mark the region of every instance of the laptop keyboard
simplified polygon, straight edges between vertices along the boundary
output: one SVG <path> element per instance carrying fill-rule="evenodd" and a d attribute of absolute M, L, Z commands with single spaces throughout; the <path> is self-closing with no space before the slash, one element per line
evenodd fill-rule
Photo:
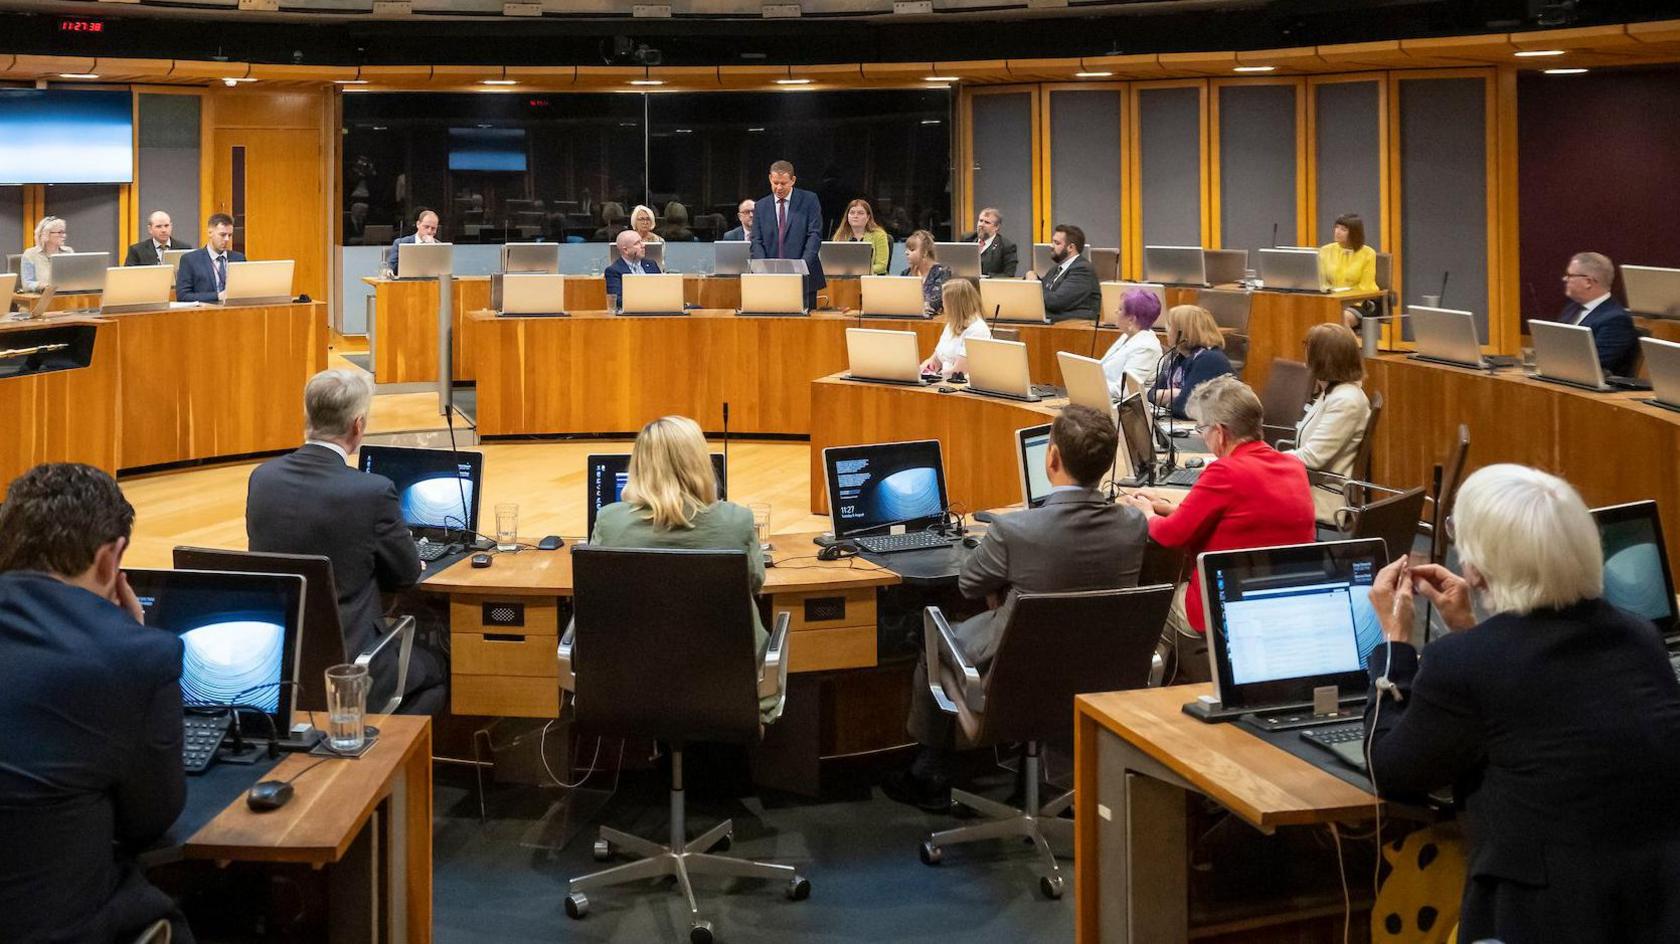
<path fill-rule="evenodd" d="M 183 761 L 185 772 L 189 774 L 201 773 L 207 770 L 231 725 L 231 712 L 221 712 L 214 715 L 184 714 Z"/>
<path fill-rule="evenodd" d="M 427 563 L 434 562 L 449 554 L 453 545 L 445 543 L 435 543 L 426 541 L 416 543 L 416 548 L 420 560 Z"/>
<path fill-rule="evenodd" d="M 948 547 L 954 543 L 954 539 L 934 532 L 924 531 L 916 531 L 897 535 L 883 535 L 855 538 L 856 543 L 866 551 L 879 554 Z"/>
<path fill-rule="evenodd" d="M 1361 771 L 1366 769 L 1364 754 L 1364 738 L 1365 734 L 1363 721 L 1359 720 L 1302 730 L 1299 735 L 1305 740 L 1330 752 L 1347 765 Z"/>
<path fill-rule="evenodd" d="M 1195 485 L 1205 467 L 1177 469 L 1165 477 L 1160 484 L 1164 486 L 1183 487 L 1190 487 Z"/>

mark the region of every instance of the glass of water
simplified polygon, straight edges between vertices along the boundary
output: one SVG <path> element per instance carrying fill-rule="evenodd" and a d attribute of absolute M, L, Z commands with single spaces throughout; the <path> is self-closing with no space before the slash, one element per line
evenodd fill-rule
<path fill-rule="evenodd" d="M 767 503 L 753 503 L 748 506 L 752 514 L 757 539 L 762 551 L 769 551 L 772 546 L 770 540 L 771 505 Z"/>
<path fill-rule="evenodd" d="M 324 671 L 328 710 L 328 724 L 327 735 L 329 748 L 340 753 L 355 753 L 362 749 L 365 739 L 364 718 L 370 682 L 367 666 L 352 664 L 333 665 Z"/>
<path fill-rule="evenodd" d="M 517 534 L 518 503 L 500 503 L 495 506 L 496 524 L 496 543 L 498 551 L 514 551 L 518 549 Z"/>

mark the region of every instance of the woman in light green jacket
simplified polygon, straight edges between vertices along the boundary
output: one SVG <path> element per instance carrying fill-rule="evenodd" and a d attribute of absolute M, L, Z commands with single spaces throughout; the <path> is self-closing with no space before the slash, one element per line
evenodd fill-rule
<path fill-rule="evenodd" d="M 841 222 L 832 238 L 838 242 L 868 242 L 873 246 L 872 275 L 887 275 L 890 266 L 892 241 L 887 232 L 875 222 L 871 206 L 865 200 L 855 199 L 849 204 Z"/>

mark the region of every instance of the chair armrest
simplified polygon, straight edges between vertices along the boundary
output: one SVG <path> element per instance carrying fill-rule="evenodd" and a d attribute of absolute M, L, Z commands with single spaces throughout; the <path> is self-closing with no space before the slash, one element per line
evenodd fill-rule
<path fill-rule="evenodd" d="M 777 702 L 768 714 L 771 720 L 779 718 L 785 706 L 789 657 L 787 648 L 791 613 L 784 611 L 775 614 L 773 626 L 760 667 L 757 692 L 760 698 L 775 697 Z"/>
<path fill-rule="evenodd" d="M 1280 437 L 1273 444 L 1274 448 L 1280 451 L 1284 451 L 1295 448 L 1296 444 L 1294 439 Z M 1263 425 L 1263 436 L 1276 432 L 1292 434 L 1296 428 L 1273 425 Z"/>
<path fill-rule="evenodd" d="M 391 714 L 400 706 L 404 694 L 416 624 L 415 618 L 411 615 L 386 619 L 387 631 L 366 650 L 355 657 L 354 664 L 370 669 L 372 661 L 380 655 L 393 644 L 398 645 L 396 682 L 394 692 L 386 705 L 374 713 Z"/>
<path fill-rule="evenodd" d="M 575 625 L 569 623 L 557 645 L 557 656 L 559 667 L 559 680 L 560 688 L 564 691 L 576 692 L 576 677 L 573 665 L 573 653 L 575 642 Z"/>
<path fill-rule="evenodd" d="M 942 611 L 935 605 L 924 609 L 924 638 L 927 681 L 932 695 L 940 710 L 948 714 L 957 714 L 958 707 L 945 692 L 940 681 L 940 667 L 945 666 L 961 678 L 963 702 L 975 713 L 983 712 L 985 703 L 983 681 L 979 673 L 963 651 Z"/>

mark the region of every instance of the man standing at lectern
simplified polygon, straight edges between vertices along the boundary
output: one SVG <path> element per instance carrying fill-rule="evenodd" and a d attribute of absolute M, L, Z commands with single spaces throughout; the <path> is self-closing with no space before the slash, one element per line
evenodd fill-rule
<path fill-rule="evenodd" d="M 809 270 L 804 282 L 806 309 L 815 309 L 817 291 L 826 286 L 818 255 L 823 236 L 823 223 L 819 200 L 813 192 L 795 189 L 796 178 L 792 163 L 778 160 L 772 164 L 769 171 L 770 195 L 757 201 L 750 241 L 751 259 L 802 259 Z"/>

